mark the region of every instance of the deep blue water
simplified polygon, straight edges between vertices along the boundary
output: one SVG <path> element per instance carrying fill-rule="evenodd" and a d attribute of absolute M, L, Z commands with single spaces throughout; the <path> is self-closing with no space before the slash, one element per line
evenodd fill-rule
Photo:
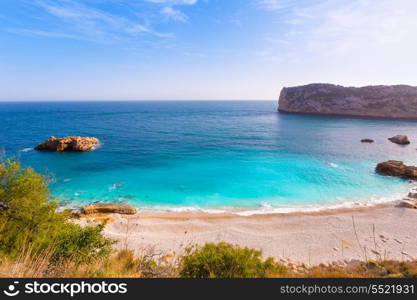
<path fill-rule="evenodd" d="M 378 176 L 374 172 L 375 163 L 389 159 L 400 159 L 412 164 L 417 164 L 417 122 L 282 114 L 276 113 L 276 101 L 228 102 L 150 102 L 68 102 L 0 103 L 0 146 L 8 156 L 16 156 L 24 165 L 34 167 L 37 171 L 54 175 L 55 180 L 51 187 L 54 196 L 73 205 L 95 201 L 127 202 L 142 207 L 199 207 L 203 208 L 224 207 L 281 207 L 381 200 L 406 193 L 410 183 L 403 180 Z M 53 135 L 58 137 L 71 135 L 96 136 L 102 140 L 101 148 L 89 153 L 46 153 L 28 149 Z M 405 148 L 391 143 L 386 139 L 396 134 L 406 134 L 415 142 Z M 362 144 L 359 140 L 366 137 L 376 139 L 375 144 Z"/>

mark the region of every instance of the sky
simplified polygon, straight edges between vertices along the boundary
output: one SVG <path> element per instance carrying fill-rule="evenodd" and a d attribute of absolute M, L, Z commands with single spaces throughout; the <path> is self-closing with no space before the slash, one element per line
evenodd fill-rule
<path fill-rule="evenodd" d="M 322 82 L 353 86 L 384 84 L 402 84 L 417 85 L 417 0 L 0 0 L 0 101 L 33 100 L 258 100 L 277 99 L 282 87 Z"/>

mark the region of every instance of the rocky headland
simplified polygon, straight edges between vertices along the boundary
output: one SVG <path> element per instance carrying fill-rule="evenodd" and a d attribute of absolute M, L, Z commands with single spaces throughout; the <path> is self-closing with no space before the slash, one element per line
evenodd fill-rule
<path fill-rule="evenodd" d="M 344 87 L 339 85 L 327 84 L 311 84 L 302 86 L 283 88 L 279 98 L 279 105 L 278 109 L 280 112 L 297 113 L 339 115 L 370 117 L 397 118 L 402 119 L 417 119 L 417 87 L 403 85 L 383 86 L 385 85 L 360 87 Z"/>
<path fill-rule="evenodd" d="M 85 137 L 75 136 L 59 138 L 52 136 L 49 139 L 38 145 L 33 149 L 37 150 L 52 151 L 61 152 L 65 151 L 82 152 L 93 150 L 96 145 L 100 142 L 98 138 L 92 137 Z"/>

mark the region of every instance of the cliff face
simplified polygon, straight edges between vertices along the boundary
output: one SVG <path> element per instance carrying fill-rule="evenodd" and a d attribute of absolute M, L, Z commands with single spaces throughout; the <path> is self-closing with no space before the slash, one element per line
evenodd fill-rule
<path fill-rule="evenodd" d="M 327 114 L 361 116 L 393 118 L 402 118 L 417 119 L 417 87 L 403 85 L 387 86 L 370 86 L 358 88 L 341 86 L 329 84 L 311 84 L 309 85 L 285 88 L 281 91 L 278 110 L 284 112 L 296 113 Z"/>

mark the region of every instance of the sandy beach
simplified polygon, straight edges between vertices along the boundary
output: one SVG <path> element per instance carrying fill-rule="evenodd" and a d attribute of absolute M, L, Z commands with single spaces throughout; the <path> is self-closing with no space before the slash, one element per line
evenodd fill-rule
<path fill-rule="evenodd" d="M 144 212 L 131 216 L 111 215 L 112 221 L 105 227 L 105 235 L 119 240 L 117 247 L 134 249 L 138 253 L 152 249 L 166 253 L 181 254 L 187 246 L 209 242 L 217 242 L 224 241 L 262 250 L 264 255 L 282 259 L 289 259 L 293 262 L 314 264 L 355 259 L 375 259 L 381 257 L 387 259 L 391 258 L 408 260 L 417 257 L 417 236 L 413 234 L 417 225 L 417 210 L 399 207 L 397 201 L 386 204 L 370 207 L 330 210 L 311 213 L 299 213 L 241 216 L 229 214 L 184 213 L 158 213 Z"/>

